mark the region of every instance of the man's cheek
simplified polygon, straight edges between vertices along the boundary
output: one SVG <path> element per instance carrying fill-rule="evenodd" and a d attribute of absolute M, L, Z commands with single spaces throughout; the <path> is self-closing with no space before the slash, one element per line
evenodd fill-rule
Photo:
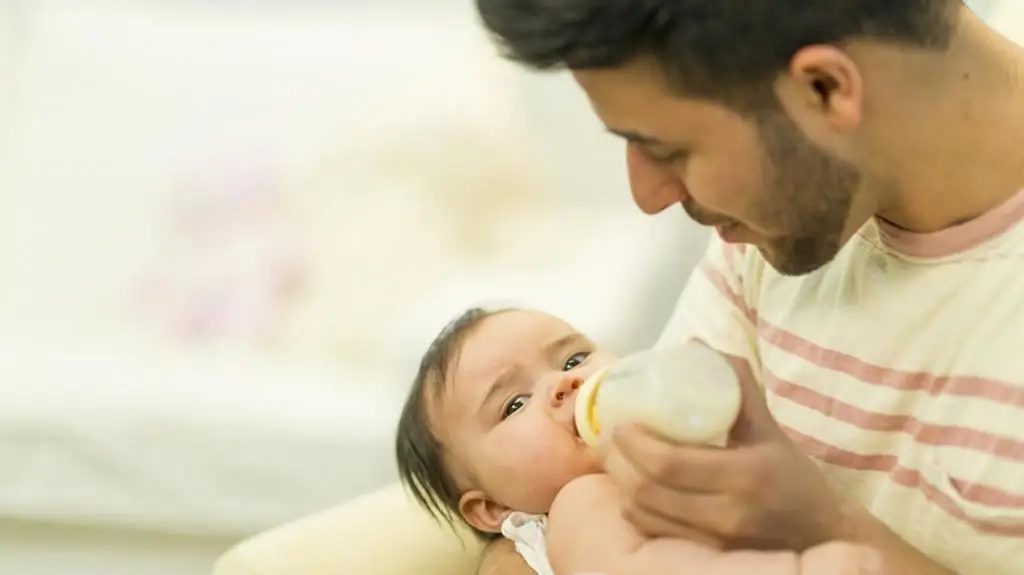
<path fill-rule="evenodd" d="M 687 182 L 688 190 L 695 203 L 710 212 L 729 217 L 744 223 L 752 215 L 749 211 L 750 197 L 756 194 L 756 182 L 751 179 L 748 173 L 744 173 L 741 168 L 727 169 L 716 169 L 712 166 L 705 166 L 695 163 L 687 173 Z"/>

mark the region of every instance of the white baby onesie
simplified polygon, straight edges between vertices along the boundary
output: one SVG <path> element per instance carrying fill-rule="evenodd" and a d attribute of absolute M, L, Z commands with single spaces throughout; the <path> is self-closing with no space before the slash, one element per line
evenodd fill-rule
<path fill-rule="evenodd" d="M 547 515 L 536 515 L 519 512 L 511 512 L 502 525 L 502 535 L 514 542 L 517 551 L 531 568 L 539 575 L 555 575 L 549 561 L 546 544 Z"/>

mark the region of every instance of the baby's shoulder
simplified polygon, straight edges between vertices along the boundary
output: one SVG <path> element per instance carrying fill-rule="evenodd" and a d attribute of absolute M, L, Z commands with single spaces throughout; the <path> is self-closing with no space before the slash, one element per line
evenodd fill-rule
<path fill-rule="evenodd" d="M 601 509 L 617 505 L 619 492 L 618 488 L 605 473 L 584 475 L 571 481 L 560 490 L 553 503 L 549 514 L 550 518 L 567 515 L 572 516 L 577 516 L 582 513 L 599 513 Z"/>
<path fill-rule="evenodd" d="M 555 499 L 548 517 L 548 549 L 552 556 L 552 564 L 561 564 L 568 557 L 586 557 L 591 563 L 597 547 L 602 555 L 622 555 L 639 549 L 645 539 L 623 516 L 619 489 L 606 474 L 594 474 L 577 478 L 562 488 Z"/>

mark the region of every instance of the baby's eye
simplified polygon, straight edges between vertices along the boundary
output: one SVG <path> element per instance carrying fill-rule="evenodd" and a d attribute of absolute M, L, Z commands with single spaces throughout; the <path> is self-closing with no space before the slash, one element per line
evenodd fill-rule
<path fill-rule="evenodd" d="M 507 403 L 502 411 L 501 419 L 503 420 L 517 412 L 524 407 L 530 396 L 523 395 L 515 397 Z"/>
<path fill-rule="evenodd" d="M 565 371 L 569 371 L 579 366 L 589 357 L 590 353 L 588 352 L 578 352 L 568 357 L 562 368 Z"/>

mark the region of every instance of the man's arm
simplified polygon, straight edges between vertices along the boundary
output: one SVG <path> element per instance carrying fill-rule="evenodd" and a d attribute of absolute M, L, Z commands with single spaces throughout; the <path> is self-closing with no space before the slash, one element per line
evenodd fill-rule
<path fill-rule="evenodd" d="M 898 574 L 911 573 L 918 575 L 957 575 L 955 572 L 939 564 L 905 541 L 897 534 L 859 505 L 852 505 L 843 511 L 847 519 L 848 539 L 873 548 L 878 551 L 886 568 L 886 573 Z"/>
<path fill-rule="evenodd" d="M 534 575 L 533 571 L 526 563 L 516 550 L 512 541 L 503 538 L 489 544 L 484 551 L 476 575 Z"/>

